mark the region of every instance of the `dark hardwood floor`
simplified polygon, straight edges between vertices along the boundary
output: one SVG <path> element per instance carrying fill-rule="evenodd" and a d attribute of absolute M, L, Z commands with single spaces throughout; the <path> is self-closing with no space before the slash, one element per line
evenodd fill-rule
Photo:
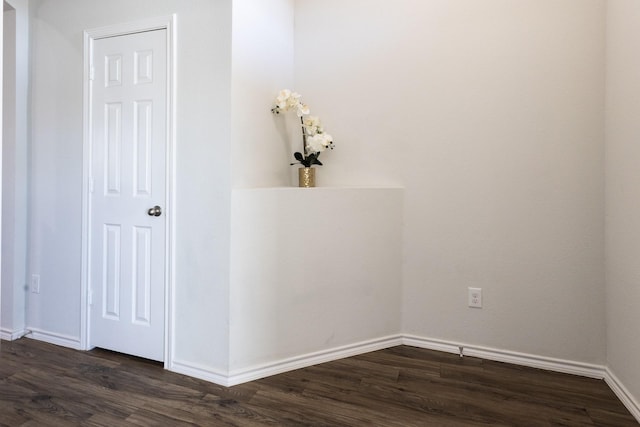
<path fill-rule="evenodd" d="M 298 425 L 311 426 L 464 426 L 487 425 L 526 426 L 638 426 L 636 422 L 603 381 L 562 374 L 403 346 L 315 366 L 228 388 L 163 370 L 160 364 L 102 350 L 79 352 L 27 339 L 0 343 L 0 426 L 115 426 L 128 425 L 151 426 L 178 426 L 187 425 L 210 426 Z"/>

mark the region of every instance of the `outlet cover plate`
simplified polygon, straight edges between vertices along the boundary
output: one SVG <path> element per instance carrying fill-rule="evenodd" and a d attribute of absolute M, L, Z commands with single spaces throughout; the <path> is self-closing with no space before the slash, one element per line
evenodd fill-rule
<path fill-rule="evenodd" d="M 468 306 L 472 308 L 482 308 L 482 290 L 481 288 L 477 288 L 469 287 L 468 290 Z"/>
<path fill-rule="evenodd" d="M 41 293 L 40 292 L 40 275 L 36 274 L 32 274 L 31 279 L 31 292 L 37 294 Z"/>

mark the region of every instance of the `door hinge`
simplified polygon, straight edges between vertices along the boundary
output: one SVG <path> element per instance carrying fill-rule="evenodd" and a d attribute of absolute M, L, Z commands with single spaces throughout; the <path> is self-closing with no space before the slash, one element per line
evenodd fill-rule
<path fill-rule="evenodd" d="M 92 288 L 89 288 L 88 293 L 88 302 L 90 306 L 93 305 L 93 292 Z"/>
<path fill-rule="evenodd" d="M 92 81 L 95 79 L 95 67 L 91 66 L 90 65 L 89 72 L 89 80 Z"/>
<path fill-rule="evenodd" d="M 91 176 L 89 179 L 88 185 L 89 189 L 89 193 L 92 194 L 94 191 L 94 180 Z"/>

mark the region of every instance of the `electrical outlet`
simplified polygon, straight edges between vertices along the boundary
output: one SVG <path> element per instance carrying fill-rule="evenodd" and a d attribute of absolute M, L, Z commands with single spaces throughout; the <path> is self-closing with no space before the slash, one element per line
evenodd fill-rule
<path fill-rule="evenodd" d="M 468 290 L 468 306 L 472 308 L 482 308 L 482 289 L 480 288 L 475 288 L 469 287 Z"/>
<path fill-rule="evenodd" d="M 31 292 L 34 293 L 39 294 L 40 292 L 40 276 L 37 274 L 32 274 L 31 281 Z"/>

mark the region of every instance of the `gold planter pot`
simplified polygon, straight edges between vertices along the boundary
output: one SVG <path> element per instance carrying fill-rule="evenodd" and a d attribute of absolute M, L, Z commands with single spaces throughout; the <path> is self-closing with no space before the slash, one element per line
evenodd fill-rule
<path fill-rule="evenodd" d="M 306 188 L 315 187 L 315 168 L 308 167 L 298 168 L 299 187 L 304 187 Z"/>

